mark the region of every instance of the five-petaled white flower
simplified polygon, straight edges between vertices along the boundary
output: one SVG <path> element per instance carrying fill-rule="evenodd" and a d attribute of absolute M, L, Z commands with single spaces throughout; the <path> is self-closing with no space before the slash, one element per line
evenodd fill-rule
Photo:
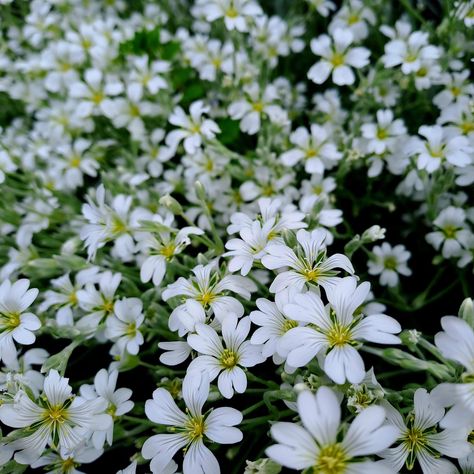
<path fill-rule="evenodd" d="M 250 299 L 250 293 L 256 290 L 256 286 L 250 279 L 236 275 L 225 275 L 222 278 L 216 270 L 216 263 L 215 261 L 205 266 L 201 265 L 196 266 L 192 271 L 195 275 L 189 281 L 181 277 L 174 283 L 167 286 L 161 295 L 164 301 L 176 296 L 181 296 L 194 299 L 200 303 L 205 309 L 211 309 L 218 320 L 223 321 L 229 312 L 241 317 L 244 313 L 244 309 L 242 303 L 235 298 L 225 294 L 229 291 L 233 292 L 246 299 Z"/>
<path fill-rule="evenodd" d="M 469 431 L 464 428 L 440 431 L 435 428 L 444 415 L 444 409 L 436 403 L 425 389 L 419 387 L 414 394 L 414 411 L 404 420 L 400 412 L 386 402 L 382 402 L 390 422 L 397 430 L 397 439 L 401 442 L 398 446 L 384 450 L 379 453 L 384 459 L 379 465 L 389 465 L 395 472 L 399 472 L 405 463 L 408 470 L 412 470 L 417 459 L 424 474 L 443 473 L 458 473 L 454 465 L 446 459 L 440 456 L 444 455 L 453 458 L 459 458 L 469 455 L 473 449 L 467 439 Z"/>
<path fill-rule="evenodd" d="M 182 140 L 186 153 L 191 154 L 195 153 L 202 143 L 203 138 L 208 139 L 214 138 L 216 134 L 221 132 L 218 126 L 213 120 L 207 119 L 203 119 L 202 115 L 210 110 L 201 100 L 191 103 L 189 111 L 191 116 L 187 115 L 181 107 L 177 106 L 169 118 L 169 122 L 174 125 L 180 128 L 172 131 L 166 136 L 166 143 L 171 149 L 175 151 Z"/>
<path fill-rule="evenodd" d="M 231 398 L 234 394 L 234 390 L 238 393 L 244 393 L 247 387 L 247 379 L 242 367 L 252 367 L 264 361 L 260 345 L 254 345 L 246 339 L 249 333 L 251 323 L 250 318 L 244 317 L 239 322 L 235 315 L 229 314 L 222 323 L 222 336 L 225 346 L 216 331 L 212 328 L 202 323 L 196 323 L 196 334 L 190 334 L 187 339 L 190 346 L 200 355 L 192 361 L 188 368 L 188 372 L 197 371 L 204 371 L 209 374 L 209 378 L 211 382 L 218 376 L 218 389 L 225 398 Z"/>
<path fill-rule="evenodd" d="M 312 40 L 310 44 L 312 52 L 317 55 L 323 58 L 312 66 L 308 72 L 308 78 L 318 84 L 324 83 L 332 72 L 332 79 L 335 84 L 340 85 L 349 85 L 355 83 L 355 76 L 352 68 L 360 69 L 369 63 L 370 50 L 362 47 L 349 48 L 355 38 L 349 30 L 336 29 L 333 33 L 333 38 L 324 34 Z"/>
<path fill-rule="evenodd" d="M 68 383 L 68 379 L 60 376 L 56 370 L 51 370 L 45 379 L 43 393 L 37 400 L 32 400 L 28 394 L 22 390 L 17 393 L 13 403 L 9 404 L 3 404 L 0 408 L 0 419 L 5 425 L 15 428 L 28 428 L 29 434 L 12 441 L 11 445 L 15 450 L 15 460 L 21 464 L 30 464 L 39 458 L 48 445 L 53 448 L 71 450 L 87 439 L 95 429 L 107 429 L 111 422 L 110 415 L 103 413 L 107 405 L 104 400 L 98 398 L 94 400 L 86 400 L 72 396 L 72 388 Z"/>
<path fill-rule="evenodd" d="M 185 453 L 183 465 L 183 474 L 220 474 L 220 469 L 217 460 L 210 450 L 204 444 L 205 439 L 222 444 L 232 444 L 241 441 L 242 437 L 241 431 L 234 427 L 242 421 L 242 413 L 232 408 L 225 407 L 215 408 L 203 416 L 202 409 L 209 395 L 210 383 L 206 373 L 193 372 L 186 375 L 183 382 L 182 391 L 184 401 L 186 405 L 186 413 L 181 412 L 169 392 L 163 388 L 156 389 L 153 393 L 153 399 L 146 401 L 145 410 L 147 417 L 157 424 L 169 426 L 172 433 L 155 435 L 146 440 L 142 449 L 142 454 L 145 459 L 151 459 L 150 468 L 153 473 L 158 474 L 165 472 L 173 457 L 179 449 L 184 448 Z"/>
<path fill-rule="evenodd" d="M 295 296 L 294 303 L 287 304 L 284 308 L 286 314 L 294 320 L 307 323 L 307 326 L 290 329 L 283 337 L 281 345 L 288 355 L 287 360 L 290 366 L 301 367 L 307 364 L 317 355 L 321 356 L 323 369 L 330 378 L 340 385 L 347 381 L 353 383 L 360 383 L 366 374 L 363 360 L 356 348 L 358 341 L 362 340 L 384 344 L 399 344 L 401 339 L 394 335 L 401 331 L 400 325 L 395 319 L 383 314 L 371 314 L 365 317 L 358 310 L 367 298 L 371 286 L 367 281 L 358 286 L 355 277 L 347 277 L 340 280 L 333 286 L 327 288 L 326 293 L 330 304 L 325 307 L 320 297 L 311 291 Z"/>
<path fill-rule="evenodd" d="M 270 287 L 270 291 L 276 293 L 287 287 L 291 286 L 298 290 L 302 290 L 306 285 L 311 283 L 322 286 L 325 290 L 339 280 L 336 268 L 340 268 L 351 274 L 355 273 L 353 267 L 347 256 L 336 254 L 326 258 L 327 250 L 325 246 L 326 232 L 320 228 L 310 232 L 300 228 L 296 235 L 299 246 L 295 251 L 281 242 L 269 243 L 266 248 L 268 255 L 262 256 L 262 264 L 269 269 L 292 268 L 278 274 Z"/>
<path fill-rule="evenodd" d="M 397 430 L 385 423 L 385 410 L 379 406 L 370 406 L 357 415 L 344 435 L 341 432 L 341 407 L 336 395 L 330 388 L 322 386 L 315 395 L 308 390 L 300 393 L 297 400 L 297 406 L 302 425 L 286 422 L 275 423 L 271 428 L 272 437 L 279 443 L 266 449 L 266 455 L 287 468 L 323 474 L 395 474 L 390 468 L 375 464 L 374 461 L 362 460 L 366 456 L 375 454 L 391 445 L 397 437 Z"/>
<path fill-rule="evenodd" d="M 11 366 L 16 361 L 17 353 L 15 346 L 14 341 L 24 345 L 29 345 L 34 343 L 36 338 L 33 332 L 37 330 L 41 327 L 41 323 L 38 317 L 30 312 L 25 312 L 37 297 L 39 290 L 34 288 L 28 289 L 30 283 L 28 279 L 21 279 L 12 284 L 9 280 L 5 280 L 0 286 L 0 359 L 6 364 Z"/>

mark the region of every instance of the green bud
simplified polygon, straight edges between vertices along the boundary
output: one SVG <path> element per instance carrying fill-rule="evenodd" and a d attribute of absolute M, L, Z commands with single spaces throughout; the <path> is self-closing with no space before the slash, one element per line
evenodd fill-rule
<path fill-rule="evenodd" d="M 263 458 L 255 461 L 246 461 L 246 466 L 243 474 L 277 474 L 281 472 L 282 467 L 274 461 L 267 458 Z"/>
<path fill-rule="evenodd" d="M 206 192 L 203 185 L 200 181 L 196 181 L 195 184 L 195 186 L 196 194 L 199 200 L 203 202 L 206 202 Z"/>
<path fill-rule="evenodd" d="M 25 272 L 32 278 L 48 278 L 62 273 L 63 270 L 58 262 L 51 258 L 38 258 L 28 262 L 25 266 Z"/>
<path fill-rule="evenodd" d="M 53 369 L 57 370 L 61 375 L 64 375 L 67 365 L 69 359 L 74 349 L 80 345 L 80 341 L 73 341 L 60 352 L 49 357 L 43 364 L 41 368 L 41 373 L 46 373 Z"/>
<path fill-rule="evenodd" d="M 175 215 L 181 215 L 183 214 L 183 210 L 181 206 L 178 201 L 168 194 L 164 195 L 159 201 L 161 205 L 165 207 L 169 210 Z"/>
<path fill-rule="evenodd" d="M 474 329 L 474 304 L 472 298 L 466 298 L 462 303 L 459 310 L 458 315 L 459 317 L 463 319 Z"/>
<path fill-rule="evenodd" d="M 354 252 L 360 248 L 362 244 L 360 240 L 360 236 L 358 234 L 354 236 L 352 240 L 345 245 L 344 249 L 344 253 L 350 258 L 353 254 Z"/>

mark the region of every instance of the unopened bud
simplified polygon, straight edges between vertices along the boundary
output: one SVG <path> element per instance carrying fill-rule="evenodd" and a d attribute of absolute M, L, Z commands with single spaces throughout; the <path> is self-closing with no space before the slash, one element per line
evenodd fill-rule
<path fill-rule="evenodd" d="M 183 210 L 181 206 L 178 201 L 168 194 L 164 195 L 159 201 L 161 205 L 165 207 L 169 210 L 175 215 L 181 215 L 183 214 Z"/>

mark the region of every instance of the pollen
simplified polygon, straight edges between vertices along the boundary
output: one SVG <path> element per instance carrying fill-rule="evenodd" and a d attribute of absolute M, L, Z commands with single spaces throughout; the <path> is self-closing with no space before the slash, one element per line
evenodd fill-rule
<path fill-rule="evenodd" d="M 348 458 L 340 443 L 336 443 L 322 447 L 317 458 L 316 463 L 313 467 L 313 474 L 343 474 L 346 470 Z"/>
<path fill-rule="evenodd" d="M 177 247 L 173 244 L 169 244 L 167 245 L 162 247 L 159 252 L 162 255 L 167 259 L 170 259 L 174 255 L 176 248 Z"/>
<path fill-rule="evenodd" d="M 45 414 L 45 418 L 50 420 L 53 424 L 59 423 L 63 423 L 66 419 L 66 410 L 63 405 L 55 405 L 53 406 L 49 406 Z"/>
<path fill-rule="evenodd" d="M 334 52 L 330 61 L 333 66 L 336 67 L 340 66 L 344 64 L 345 58 L 344 54 L 340 53 Z"/>
<path fill-rule="evenodd" d="M 282 326 L 281 329 L 282 334 L 284 334 L 291 329 L 296 327 L 298 326 L 298 322 L 294 320 L 285 320 L 285 321 Z"/>
<path fill-rule="evenodd" d="M 19 326 L 21 322 L 20 313 L 18 312 L 11 312 L 7 313 L 2 313 L 0 316 L 0 328 L 2 328 L 8 331 L 12 331 L 13 330 Z"/>
<path fill-rule="evenodd" d="M 339 347 L 349 344 L 352 340 L 352 336 L 351 331 L 349 326 L 345 326 L 338 324 L 340 323 L 335 323 L 329 330 L 326 334 L 329 344 L 331 348 L 336 346 Z"/>
<path fill-rule="evenodd" d="M 231 349 L 225 349 L 222 353 L 220 359 L 221 364 L 224 368 L 229 369 L 230 369 L 236 366 L 238 362 L 238 354 L 234 351 Z"/>
<path fill-rule="evenodd" d="M 200 440 L 203 436 L 206 428 L 203 417 L 190 417 L 186 424 L 187 434 L 188 439 L 191 443 Z"/>
<path fill-rule="evenodd" d="M 95 92 L 92 96 L 91 98 L 92 102 L 96 105 L 98 105 L 103 101 L 104 97 L 104 95 L 100 92 Z"/>
<path fill-rule="evenodd" d="M 252 104 L 252 109 L 257 112 L 262 112 L 264 108 L 264 104 L 260 101 L 259 101 Z"/>
<path fill-rule="evenodd" d="M 377 131 L 377 137 L 379 140 L 383 140 L 387 138 L 388 138 L 389 135 L 386 129 L 382 128 L 378 128 Z"/>
<path fill-rule="evenodd" d="M 321 275 L 321 272 L 316 268 L 313 268 L 309 269 L 305 269 L 303 272 L 304 277 L 305 277 L 308 282 L 316 282 Z"/>
<path fill-rule="evenodd" d="M 457 229 L 455 226 L 451 225 L 447 225 L 442 229 L 443 235 L 444 233 L 445 238 L 450 239 L 455 239 L 456 237 Z"/>
<path fill-rule="evenodd" d="M 225 14 L 228 18 L 235 18 L 238 16 L 238 12 L 234 6 L 230 6 L 232 7 L 228 8 Z"/>
<path fill-rule="evenodd" d="M 216 296 L 210 291 L 205 291 L 200 295 L 198 296 L 197 301 L 201 303 L 203 306 L 207 306 L 214 301 Z"/>

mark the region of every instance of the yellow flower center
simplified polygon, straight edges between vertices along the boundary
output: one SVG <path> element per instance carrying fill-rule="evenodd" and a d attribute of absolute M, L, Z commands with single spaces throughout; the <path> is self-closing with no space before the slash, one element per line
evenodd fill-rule
<path fill-rule="evenodd" d="M 261 101 L 259 101 L 252 104 L 252 109 L 257 112 L 259 113 L 263 111 L 264 105 Z"/>
<path fill-rule="evenodd" d="M 77 294 L 74 290 L 73 292 L 69 294 L 68 299 L 71 305 L 75 306 L 78 302 Z"/>
<path fill-rule="evenodd" d="M 220 359 L 221 365 L 226 369 L 230 369 L 234 368 L 237 364 L 239 359 L 237 353 L 231 349 L 225 349 L 222 353 Z"/>
<path fill-rule="evenodd" d="M 206 428 L 205 426 L 204 419 L 201 415 L 200 417 L 190 417 L 186 423 L 187 437 L 191 443 L 200 440 L 203 436 Z"/>
<path fill-rule="evenodd" d="M 69 458 L 63 461 L 62 462 L 60 468 L 62 473 L 66 474 L 75 469 L 79 464 L 74 462 L 74 460 L 73 458 Z"/>
<path fill-rule="evenodd" d="M 360 18 L 358 14 L 357 13 L 352 13 L 348 18 L 347 22 L 349 26 L 357 23 L 360 21 Z"/>
<path fill-rule="evenodd" d="M 113 216 L 112 221 L 111 231 L 115 234 L 119 234 L 123 233 L 127 231 L 127 227 L 125 223 L 117 216 Z"/>
<path fill-rule="evenodd" d="M 135 336 L 137 331 L 136 324 L 135 322 L 129 324 L 126 330 L 126 332 L 125 334 L 130 337 L 134 337 Z"/>
<path fill-rule="evenodd" d="M 397 267 L 397 262 L 396 258 L 392 256 L 389 256 L 385 258 L 384 263 L 384 267 L 390 270 L 395 270 Z"/>
<path fill-rule="evenodd" d="M 81 162 L 81 160 L 79 156 L 75 155 L 71 158 L 70 163 L 71 168 L 77 168 L 80 166 Z"/>
<path fill-rule="evenodd" d="M 59 423 L 63 423 L 67 418 L 66 410 L 63 405 L 55 405 L 53 406 L 49 406 L 46 411 L 44 417 L 48 420 L 55 424 Z"/>
<path fill-rule="evenodd" d="M 340 443 L 324 446 L 320 451 L 315 465 L 313 467 L 313 474 L 343 474 L 346 469 L 348 458 Z"/>
<path fill-rule="evenodd" d="M 231 18 L 235 18 L 238 16 L 238 12 L 234 6 L 233 5 L 229 8 L 228 8 L 225 14 L 227 17 Z"/>
<path fill-rule="evenodd" d="M 352 340 L 351 330 L 349 326 L 344 326 L 336 322 L 333 325 L 326 334 L 328 341 L 330 347 L 332 348 L 336 346 L 339 347 L 349 344 Z"/>
<path fill-rule="evenodd" d="M 309 269 L 305 269 L 303 272 L 303 275 L 309 283 L 310 282 L 316 282 L 321 275 L 321 273 L 318 268 L 313 268 Z"/>
<path fill-rule="evenodd" d="M 296 327 L 298 326 L 298 322 L 294 320 L 285 320 L 285 321 L 282 326 L 281 329 L 282 334 L 284 334 L 291 329 Z"/>
<path fill-rule="evenodd" d="M 462 133 L 466 135 L 470 133 L 474 132 L 474 122 L 470 122 L 466 121 L 460 124 L 460 126 Z"/>
<path fill-rule="evenodd" d="M 173 244 L 171 243 L 169 244 L 164 246 L 160 249 L 159 253 L 165 257 L 165 258 L 170 259 L 174 255 L 176 248 L 177 247 Z"/>
<path fill-rule="evenodd" d="M 104 300 L 102 307 L 102 310 L 109 314 L 113 312 L 113 308 L 114 304 L 113 301 L 109 300 Z"/>
<path fill-rule="evenodd" d="M 104 95 L 99 91 L 93 94 L 91 98 L 92 102 L 96 105 L 98 105 L 103 101 L 104 97 Z"/>
<path fill-rule="evenodd" d="M 141 114 L 140 111 L 139 107 L 135 104 L 130 104 L 129 112 L 132 117 L 140 117 Z"/>
<path fill-rule="evenodd" d="M 2 313 L 0 316 L 0 328 L 2 328 L 7 331 L 12 331 L 20 325 L 21 321 L 20 316 L 20 312 L 11 312 L 9 313 Z"/>
<path fill-rule="evenodd" d="M 216 297 L 211 291 L 205 291 L 205 292 L 198 296 L 197 301 L 201 303 L 203 306 L 207 306 L 208 305 L 214 301 Z"/>
<path fill-rule="evenodd" d="M 336 52 L 334 52 L 330 61 L 333 66 L 333 67 L 337 67 L 343 65 L 344 63 L 345 58 L 344 54 Z"/>
<path fill-rule="evenodd" d="M 377 131 L 377 137 L 379 140 L 383 140 L 387 138 L 389 135 L 386 129 L 380 128 L 378 128 Z"/>
<path fill-rule="evenodd" d="M 457 228 L 455 226 L 451 225 L 448 225 L 442 229 L 442 231 L 444 235 L 447 239 L 455 239 L 456 237 Z"/>

